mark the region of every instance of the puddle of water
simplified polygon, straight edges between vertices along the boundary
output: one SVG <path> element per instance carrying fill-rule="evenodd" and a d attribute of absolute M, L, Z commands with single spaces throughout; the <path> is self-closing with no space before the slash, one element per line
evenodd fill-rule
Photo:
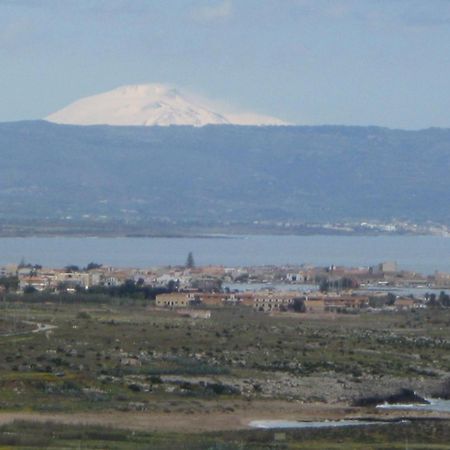
<path fill-rule="evenodd" d="M 294 428 L 298 429 L 309 428 L 331 428 L 353 426 L 363 426 L 390 423 L 386 422 L 351 420 L 325 421 L 297 421 L 275 420 L 254 420 L 249 423 L 250 426 L 254 428 L 267 429 L 281 429 Z"/>
<path fill-rule="evenodd" d="M 354 420 L 318 421 L 297 421 L 275 420 L 254 420 L 249 423 L 250 427 L 262 429 L 286 429 L 327 428 L 331 428 L 355 426 L 363 426 L 385 424 L 389 424 L 393 422 L 381 421 Z M 378 409 L 395 410 L 424 411 L 442 412 L 446 412 L 450 413 L 450 400 L 434 399 L 426 399 L 430 404 L 385 404 L 377 405 Z"/>
<path fill-rule="evenodd" d="M 446 412 L 450 412 L 450 400 L 434 399 L 426 399 L 430 404 L 385 404 L 377 405 L 377 408 L 381 409 L 398 410 L 423 411 Z"/>

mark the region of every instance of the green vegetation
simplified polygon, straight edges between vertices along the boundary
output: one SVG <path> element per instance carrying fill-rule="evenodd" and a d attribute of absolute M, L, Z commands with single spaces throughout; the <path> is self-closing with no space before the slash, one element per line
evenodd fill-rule
<path fill-rule="evenodd" d="M 244 307 L 213 308 L 211 319 L 192 319 L 178 315 L 175 311 L 157 311 L 149 307 L 148 301 L 97 295 L 75 295 L 45 296 L 34 294 L 2 303 L 0 329 L 4 335 L 0 337 L 0 409 L 63 410 L 67 411 L 111 408 L 117 410 L 138 409 L 163 411 L 171 400 L 176 400 L 178 410 L 203 409 L 204 404 L 191 403 L 195 399 L 208 401 L 222 395 L 229 399 L 268 398 L 331 401 L 341 398 L 350 404 L 367 388 L 388 386 L 391 378 L 398 381 L 392 388 L 407 387 L 422 390 L 423 396 L 433 390 L 440 394 L 450 371 L 450 310 L 428 310 L 413 312 L 344 315 L 335 319 L 325 316 L 287 314 L 276 316 L 269 316 Z M 35 333 L 29 331 L 39 323 L 48 324 L 55 328 Z M 308 388 L 304 381 L 312 377 L 317 386 Z M 325 378 L 331 386 L 319 387 Z"/>
<path fill-rule="evenodd" d="M 179 418 L 204 417 L 214 414 L 230 418 L 254 404 L 263 404 L 261 411 L 271 412 L 272 402 L 330 404 L 338 402 L 351 412 L 355 400 L 366 395 L 391 393 L 401 387 L 413 388 L 423 395 L 450 396 L 450 310 L 443 310 L 334 316 L 288 313 L 270 316 L 245 307 L 212 308 L 211 319 L 194 319 L 180 315 L 175 311 L 162 311 L 152 308 L 148 300 L 89 295 L 41 296 L 34 294 L 0 302 L 0 414 L 46 414 L 57 417 L 62 413 L 75 415 L 93 413 L 100 418 L 104 414 L 147 414 L 170 418 L 173 413 Z M 274 432 L 262 430 L 194 435 L 131 432 L 105 428 L 13 423 L 0 428 L 0 448 L 76 448 L 82 441 L 82 448 L 142 448 L 143 442 L 150 448 L 284 448 L 389 449 L 404 448 L 406 435 L 414 445 L 408 448 L 443 449 L 448 436 L 444 422 L 428 422 L 415 426 L 402 425 L 376 426 L 363 429 L 288 431 L 283 442 L 274 442 Z M 377 414 L 373 410 L 365 409 L 367 414 Z M 423 439 L 434 430 L 429 441 Z"/>
<path fill-rule="evenodd" d="M 446 450 L 450 441 L 450 425 L 448 421 L 426 421 L 419 423 L 410 423 L 386 425 L 376 425 L 368 427 L 355 427 L 339 429 L 264 431 L 265 430 L 222 432 L 197 434 L 136 432 L 95 426 L 72 426 L 50 423 L 15 422 L 0 427 L 0 448 L 17 449 L 47 448 L 52 449 L 119 449 L 130 450 L 147 448 L 155 450 L 171 450 L 175 449 L 194 450 L 214 450 L 255 449 L 314 450 L 318 449 L 343 450 L 404 450 L 405 448 L 417 450 Z"/>
<path fill-rule="evenodd" d="M 93 286 L 86 290 L 78 286 L 76 288 L 76 295 L 67 293 L 63 282 L 59 287 L 60 292 L 39 292 L 31 286 L 27 286 L 24 290 L 25 298 L 20 294 L 14 293 L 10 293 L 5 296 L 7 302 L 21 302 L 25 300 L 26 303 L 44 303 L 48 302 L 55 303 L 92 303 L 96 304 L 109 303 L 116 303 L 123 300 L 126 302 L 132 300 L 154 300 L 157 294 L 168 293 L 175 291 L 175 282 L 169 282 L 167 287 L 155 287 L 145 286 L 141 280 L 135 281 L 127 279 L 124 283 L 118 286 Z"/>
<path fill-rule="evenodd" d="M 185 267 L 188 268 L 193 268 L 195 267 L 195 263 L 194 259 L 193 254 L 192 252 L 189 252 L 186 260 Z"/>
<path fill-rule="evenodd" d="M 19 280 L 17 276 L 11 276 L 9 277 L 0 277 L 0 286 L 3 286 L 7 292 L 12 291 L 16 291 L 18 288 L 19 284 Z"/>

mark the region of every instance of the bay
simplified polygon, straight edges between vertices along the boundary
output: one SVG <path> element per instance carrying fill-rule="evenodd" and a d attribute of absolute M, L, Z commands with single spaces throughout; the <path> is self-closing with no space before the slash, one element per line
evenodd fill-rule
<path fill-rule="evenodd" d="M 72 264 L 83 266 L 92 261 L 106 265 L 129 267 L 146 267 L 168 265 L 181 265 L 185 263 L 188 252 L 192 251 L 197 265 L 218 264 L 228 266 L 307 264 L 318 266 L 341 265 L 356 267 L 374 265 L 383 261 L 396 261 L 401 269 L 412 270 L 431 275 L 436 270 L 450 272 L 450 238 L 434 236 L 277 236 L 253 235 L 242 236 L 195 238 L 142 238 L 46 237 L 0 238 L 0 264 L 17 263 L 23 258 L 26 262 L 53 267 L 61 267 Z"/>

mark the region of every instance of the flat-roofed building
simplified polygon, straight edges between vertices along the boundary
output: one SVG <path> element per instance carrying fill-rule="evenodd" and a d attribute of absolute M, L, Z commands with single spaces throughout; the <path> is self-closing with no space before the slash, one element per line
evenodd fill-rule
<path fill-rule="evenodd" d="M 202 294 L 198 294 L 200 300 L 202 304 L 214 306 L 223 305 L 226 298 L 226 294 L 218 293 L 200 293 Z"/>
<path fill-rule="evenodd" d="M 365 308 L 369 306 L 369 298 L 366 296 L 343 296 L 339 297 L 324 297 L 325 311 L 334 312 L 346 311 L 353 310 L 357 310 Z"/>
<path fill-rule="evenodd" d="M 43 277 L 34 276 L 30 276 L 28 277 L 24 277 L 20 278 L 19 283 L 19 287 L 22 291 L 28 288 L 33 288 L 37 290 L 38 291 L 42 291 L 46 290 L 49 286 L 49 282 L 47 278 Z"/>
<path fill-rule="evenodd" d="M 162 294 L 156 296 L 156 306 L 161 307 L 176 308 L 183 307 L 187 307 L 196 301 L 196 295 L 192 293 L 186 293 L 174 292 L 176 293 Z"/>
<path fill-rule="evenodd" d="M 400 297 L 395 300 L 394 305 L 398 310 L 407 310 L 412 309 L 417 306 L 416 304 L 416 300 L 413 299 L 408 297 Z"/>
<path fill-rule="evenodd" d="M 324 298 L 320 297 L 322 298 L 308 298 L 305 302 L 306 313 L 307 312 L 323 312 L 325 309 L 325 305 Z"/>
<path fill-rule="evenodd" d="M 277 293 L 273 293 L 265 294 L 256 294 L 253 300 L 253 306 L 256 310 L 265 312 L 285 310 L 294 303 L 295 293 L 285 293 L 281 292 Z"/>

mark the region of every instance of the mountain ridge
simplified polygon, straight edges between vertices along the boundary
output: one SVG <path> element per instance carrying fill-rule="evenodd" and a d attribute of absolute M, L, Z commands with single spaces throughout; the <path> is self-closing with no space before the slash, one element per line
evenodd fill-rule
<path fill-rule="evenodd" d="M 419 222 L 432 221 L 450 224 L 448 168 L 450 164 L 450 129 L 429 129 L 417 131 L 393 130 L 381 127 L 297 126 L 268 127 L 227 125 L 151 127 L 82 126 L 59 125 L 43 121 L 0 123 L 0 221 L 41 220 L 75 220 L 138 223 L 154 221 L 201 223 L 205 226 L 235 222 L 309 222 L 320 223 L 350 220 L 388 220 L 395 218 Z"/>

